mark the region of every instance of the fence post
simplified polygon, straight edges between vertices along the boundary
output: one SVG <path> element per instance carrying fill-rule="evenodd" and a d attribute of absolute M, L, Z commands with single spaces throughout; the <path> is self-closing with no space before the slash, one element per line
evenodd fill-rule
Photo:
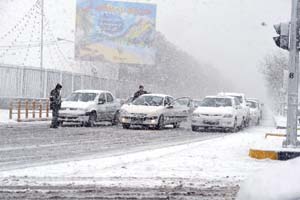
<path fill-rule="evenodd" d="M 17 117 L 17 121 L 20 121 L 21 117 L 21 100 L 18 101 L 18 106 Z"/>
<path fill-rule="evenodd" d="M 39 117 L 41 120 L 42 116 L 42 100 L 40 100 L 39 109 Z"/>
<path fill-rule="evenodd" d="M 26 100 L 25 103 L 25 118 L 28 119 L 28 111 L 29 107 L 28 104 L 28 100 Z"/>
<path fill-rule="evenodd" d="M 32 116 L 33 120 L 35 117 L 35 110 L 36 104 L 35 100 L 33 100 L 32 105 Z"/>
<path fill-rule="evenodd" d="M 11 100 L 9 110 L 9 119 L 12 120 L 13 110 L 13 103 Z"/>
<path fill-rule="evenodd" d="M 49 116 L 49 100 L 47 100 L 46 103 L 46 118 L 50 117 Z"/>

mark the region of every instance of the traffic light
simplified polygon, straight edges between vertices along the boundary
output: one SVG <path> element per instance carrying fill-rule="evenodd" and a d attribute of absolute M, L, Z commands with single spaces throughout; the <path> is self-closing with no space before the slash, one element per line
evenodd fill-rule
<path fill-rule="evenodd" d="M 283 48 L 281 49 L 289 50 L 289 23 L 282 23 L 274 25 L 274 28 L 276 32 L 279 36 L 275 37 L 273 37 L 273 39 L 278 47 Z"/>

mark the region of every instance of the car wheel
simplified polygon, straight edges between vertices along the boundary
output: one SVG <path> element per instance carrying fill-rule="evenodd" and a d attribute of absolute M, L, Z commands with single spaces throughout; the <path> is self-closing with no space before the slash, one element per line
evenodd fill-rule
<path fill-rule="evenodd" d="M 230 132 L 233 133 L 237 132 L 237 118 L 235 118 L 234 124 L 232 128 L 229 129 Z"/>
<path fill-rule="evenodd" d="M 96 112 L 91 112 L 91 113 L 88 120 L 86 124 L 87 127 L 94 127 L 96 122 L 97 116 Z"/>
<path fill-rule="evenodd" d="M 192 125 L 192 127 L 191 125 L 192 131 L 198 131 L 199 127 L 197 126 Z"/>
<path fill-rule="evenodd" d="M 242 129 L 248 127 L 246 125 L 247 123 L 244 117 L 243 118 L 241 127 Z"/>
<path fill-rule="evenodd" d="M 116 112 L 112 121 L 112 125 L 118 125 L 119 121 L 120 114 L 119 111 L 116 111 Z"/>
<path fill-rule="evenodd" d="M 129 129 L 130 128 L 130 124 L 122 124 L 123 129 Z"/>
<path fill-rule="evenodd" d="M 156 129 L 159 130 L 163 129 L 164 127 L 164 117 L 162 114 L 159 118 L 158 123 L 156 126 Z"/>
<path fill-rule="evenodd" d="M 249 127 L 250 125 L 250 118 L 247 118 L 246 123 L 246 127 Z"/>
<path fill-rule="evenodd" d="M 61 126 L 62 127 L 64 122 L 62 121 L 58 121 L 58 126 Z"/>
<path fill-rule="evenodd" d="M 260 119 L 258 118 L 256 125 L 260 125 Z"/>
<path fill-rule="evenodd" d="M 180 127 L 180 123 L 178 122 L 176 123 L 174 123 L 173 126 L 175 128 L 179 128 Z"/>

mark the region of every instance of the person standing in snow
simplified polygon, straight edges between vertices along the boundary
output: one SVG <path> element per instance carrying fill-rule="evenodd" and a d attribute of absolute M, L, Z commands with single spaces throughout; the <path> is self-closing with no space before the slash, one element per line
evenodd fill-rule
<path fill-rule="evenodd" d="M 133 101 L 139 97 L 140 96 L 144 94 L 147 94 L 148 92 L 144 90 L 144 86 L 142 85 L 140 85 L 139 88 L 140 89 L 136 92 L 134 94 L 132 101 Z"/>
<path fill-rule="evenodd" d="M 57 128 L 58 126 L 58 118 L 59 110 L 61 107 L 61 97 L 60 92 L 62 88 L 62 85 L 58 83 L 55 88 L 50 93 L 50 108 L 52 111 L 52 120 L 50 128 Z"/>

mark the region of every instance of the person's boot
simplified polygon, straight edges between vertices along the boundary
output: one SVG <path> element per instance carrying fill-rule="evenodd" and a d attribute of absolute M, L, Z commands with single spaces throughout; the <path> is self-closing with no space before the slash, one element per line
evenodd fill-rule
<path fill-rule="evenodd" d="M 50 128 L 58 128 L 58 126 L 52 125 L 51 123 Z"/>

